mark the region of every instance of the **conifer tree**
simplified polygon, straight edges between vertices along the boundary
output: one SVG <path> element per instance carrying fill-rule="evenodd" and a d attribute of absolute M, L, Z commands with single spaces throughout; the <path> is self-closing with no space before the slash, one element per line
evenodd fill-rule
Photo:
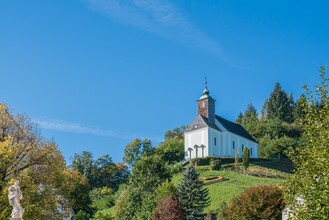
<path fill-rule="evenodd" d="M 248 169 L 250 161 L 250 151 L 246 146 L 243 150 L 242 161 L 245 171 Z"/>
<path fill-rule="evenodd" d="M 292 95 L 288 96 L 288 95 L 285 91 L 281 89 L 281 85 L 277 82 L 275 85 L 274 89 L 270 96 L 270 97 L 266 102 L 264 107 L 268 118 L 272 119 L 276 118 L 280 120 L 281 121 L 288 122 L 292 122 L 293 118 L 293 100 Z"/>
<path fill-rule="evenodd" d="M 178 187 L 178 193 L 177 191 L 179 201 L 182 205 L 185 211 L 187 220 L 192 220 L 204 219 L 203 212 L 204 208 L 208 206 L 210 201 L 208 193 L 208 189 L 203 187 L 203 184 L 201 180 L 199 180 L 199 175 L 194 168 L 193 164 L 190 164 L 184 173 L 183 178 L 181 182 Z"/>

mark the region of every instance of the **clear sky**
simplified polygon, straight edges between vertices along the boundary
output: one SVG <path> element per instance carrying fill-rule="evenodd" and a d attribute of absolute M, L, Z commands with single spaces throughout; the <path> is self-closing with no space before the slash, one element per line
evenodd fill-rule
<path fill-rule="evenodd" d="M 68 162 L 73 154 L 86 150 L 91 152 L 97 157 L 108 153 L 116 161 L 121 161 L 124 146 L 137 137 L 150 139 L 156 144 L 161 141 L 166 130 L 191 123 L 196 115 L 196 101 L 202 93 L 204 77 L 207 76 L 210 93 L 216 100 L 216 114 L 234 121 L 240 111 L 244 111 L 249 103 L 253 103 L 259 111 L 277 80 L 288 93 L 292 92 L 296 99 L 302 92 L 302 84 L 314 85 L 318 80 L 318 67 L 329 63 L 329 1 L 280 1 L 174 0 L 105 0 L 0 0 L 0 102 L 8 104 L 17 113 L 26 113 L 39 124 L 45 137 L 55 139 Z"/>

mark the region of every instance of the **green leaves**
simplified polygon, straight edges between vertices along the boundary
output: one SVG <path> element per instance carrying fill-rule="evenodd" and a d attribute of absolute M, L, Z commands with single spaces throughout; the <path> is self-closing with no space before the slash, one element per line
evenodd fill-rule
<path fill-rule="evenodd" d="M 131 167 L 133 167 L 136 162 L 144 156 L 147 156 L 153 154 L 154 150 L 154 148 L 152 145 L 150 140 L 147 139 L 143 140 L 138 138 L 126 146 L 124 150 L 124 154 L 123 161 Z"/>
<path fill-rule="evenodd" d="M 303 111 L 305 114 L 302 121 L 304 131 L 302 135 L 303 145 L 290 154 L 296 168 L 295 173 L 289 179 L 286 185 L 285 195 L 289 205 L 295 217 L 299 219 L 326 219 L 329 215 L 329 201 L 328 197 L 329 193 L 329 164 L 328 160 L 329 156 L 329 111 L 328 88 L 327 79 L 325 75 L 326 71 L 326 66 L 320 68 L 320 75 L 321 81 L 316 86 L 316 90 L 315 94 L 306 86 L 304 87 L 307 101 L 302 103 Z M 303 202 L 297 202 L 298 199 Z"/>

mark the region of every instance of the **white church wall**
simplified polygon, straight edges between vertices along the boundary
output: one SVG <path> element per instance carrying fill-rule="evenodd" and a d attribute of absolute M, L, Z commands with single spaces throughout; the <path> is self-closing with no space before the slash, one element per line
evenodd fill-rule
<path fill-rule="evenodd" d="M 185 133 L 185 141 L 184 145 L 185 151 L 185 159 L 192 159 L 196 157 L 202 157 L 202 150 L 203 152 L 203 157 L 207 157 L 209 154 L 208 155 L 209 149 L 208 132 L 209 128 L 204 128 L 200 129 L 192 131 Z M 194 147 L 196 145 L 200 146 L 203 145 L 206 147 L 204 149 L 200 148 L 199 147 L 197 151 Z M 191 152 L 191 158 L 190 156 L 190 152 L 187 150 L 190 148 L 194 149 Z"/>
<path fill-rule="evenodd" d="M 209 150 L 209 156 L 220 156 L 220 149 L 222 145 L 221 144 L 221 136 L 219 131 L 212 128 L 209 128 L 209 138 L 208 142 Z M 215 139 L 216 137 L 216 141 Z"/>
<path fill-rule="evenodd" d="M 243 147 L 246 147 L 250 149 L 251 152 L 252 150 L 251 158 L 258 158 L 258 144 L 245 138 L 240 136 L 233 133 L 231 133 L 229 134 L 230 138 L 229 137 L 230 142 L 228 144 L 229 153 L 230 157 L 234 157 L 237 150 L 239 154 L 239 157 L 242 157 L 243 149 Z M 234 148 L 233 145 L 233 140 L 234 142 Z"/>

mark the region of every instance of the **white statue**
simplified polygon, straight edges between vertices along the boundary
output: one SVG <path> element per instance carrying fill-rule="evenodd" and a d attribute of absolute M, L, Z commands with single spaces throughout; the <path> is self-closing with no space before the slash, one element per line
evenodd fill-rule
<path fill-rule="evenodd" d="M 24 211 L 20 203 L 20 200 L 23 198 L 22 193 L 18 184 L 19 184 L 19 181 L 17 179 L 14 184 L 8 188 L 9 193 L 8 196 L 9 201 L 9 205 L 13 206 L 13 209 L 11 215 L 12 219 L 22 220 L 24 218 L 22 218 Z"/>

